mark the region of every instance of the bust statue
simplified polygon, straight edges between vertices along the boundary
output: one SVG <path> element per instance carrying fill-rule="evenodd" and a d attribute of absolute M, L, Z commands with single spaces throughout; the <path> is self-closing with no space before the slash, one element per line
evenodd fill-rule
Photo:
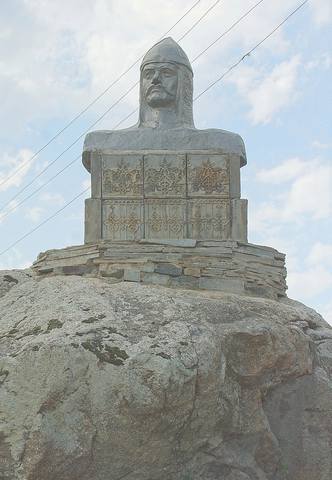
<path fill-rule="evenodd" d="M 91 174 L 91 198 L 86 200 L 85 219 L 85 243 L 104 241 L 111 242 L 156 240 L 232 240 L 247 241 L 247 201 L 240 198 L 240 167 L 246 164 L 245 148 L 241 137 L 236 134 L 217 129 L 200 130 L 195 128 L 193 118 L 193 71 L 187 55 L 173 39 L 165 38 L 152 47 L 143 58 L 140 69 L 140 102 L 138 123 L 132 127 L 120 130 L 91 132 L 85 137 L 83 163 Z"/>
<path fill-rule="evenodd" d="M 199 130 L 195 128 L 193 118 L 193 72 L 187 56 L 183 50 L 172 38 L 168 37 L 155 44 L 146 54 L 143 59 L 140 70 L 140 98 L 139 119 L 137 124 L 126 129 L 109 131 L 95 131 L 88 134 L 85 139 L 83 153 L 83 162 L 86 168 L 91 172 L 91 153 L 97 151 L 131 150 L 162 149 L 185 150 L 189 148 L 192 150 L 217 149 L 221 152 L 235 154 L 241 158 L 241 166 L 246 165 L 246 157 L 244 144 L 242 138 L 236 134 L 218 129 Z"/>
<path fill-rule="evenodd" d="M 195 128 L 193 120 L 193 72 L 187 56 L 180 46 L 169 37 L 155 44 L 144 56 L 140 71 L 140 99 L 139 118 L 137 124 L 127 129 L 91 132 L 86 136 L 82 161 L 91 174 L 91 198 L 85 199 L 85 245 L 42 253 L 34 267 L 41 274 L 55 273 L 70 274 L 96 274 L 114 281 L 123 281 L 162 285 L 170 287 L 215 290 L 277 298 L 286 295 L 284 256 L 272 248 L 249 244 L 247 237 L 247 200 L 241 198 L 240 169 L 246 162 L 244 143 L 239 135 L 217 129 L 200 130 Z"/>

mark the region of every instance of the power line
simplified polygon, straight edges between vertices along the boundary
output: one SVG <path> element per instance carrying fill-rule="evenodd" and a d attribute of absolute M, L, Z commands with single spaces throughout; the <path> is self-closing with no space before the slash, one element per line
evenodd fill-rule
<path fill-rule="evenodd" d="M 8 201 L 0 208 L 0 213 L 14 200 L 30 186 L 39 178 L 71 148 L 80 141 L 80 139 L 86 135 L 90 130 L 92 128 L 98 123 L 124 98 L 140 83 L 138 81 L 133 85 L 115 102 L 86 130 L 78 137 L 64 150 L 52 161 L 44 168 L 29 182 L 22 188 Z M 9 210 L 5 216 L 12 211 L 13 210 Z"/>
<path fill-rule="evenodd" d="M 85 107 L 75 116 L 61 129 L 52 137 L 36 152 L 28 159 L 15 170 L 0 183 L 0 187 L 6 183 L 12 178 L 28 164 L 34 159 L 48 146 L 56 139 L 97 102 L 101 98 L 116 84 L 142 59 L 144 55 L 142 55 L 133 63 L 121 74 L 110 84 L 93 100 Z M 158 39 L 160 40 L 163 38 L 175 28 L 202 0 L 198 0 L 182 15 L 173 26 Z"/>
<path fill-rule="evenodd" d="M 0 208 L 1 213 L 5 208 L 31 185 L 71 148 L 83 137 L 98 123 L 139 84 L 139 81 L 137 81 L 115 102 L 92 124 L 78 137 L 63 151 L 51 162 L 34 177 L 12 197 Z M 193 30 L 202 20 L 221 0 L 219 0 L 211 6 L 208 9 L 195 23 L 192 27 L 190 27 L 183 37 Z M 6 212 L 6 213 L 2 218 L 8 214 L 16 208 L 13 208 Z M 23 168 L 26 162 L 24 162 L 19 169 Z M 142 57 L 135 62 L 135 64 L 139 61 Z M 7 177 L 7 181 L 10 177 Z M 2 185 L 0 182 L 0 187 Z M 31 195 L 28 197 L 31 198 Z"/>
<path fill-rule="evenodd" d="M 45 186 L 47 185 L 56 178 L 71 165 L 80 159 L 81 155 L 79 155 L 56 174 L 53 176 L 41 186 L 26 197 L 21 201 L 10 208 L 2 217 L 2 219 L 8 216 L 11 212 L 16 210 L 21 205 L 41 190 Z M 91 125 L 87 131 L 86 131 L 77 139 L 64 151 L 57 157 L 26 185 L 0 209 L 0 213 L 2 211 L 25 190 L 65 153 L 85 135 L 92 127 Z M 194 58 L 193 63 L 204 54 L 227 34 L 265 0 L 260 0 L 244 14 L 216 39 Z M 121 101 L 139 82 L 138 82 L 128 91 L 103 114 L 102 118 L 104 118 L 111 109 Z M 139 110 L 137 108 L 128 115 L 112 128 L 113 130 L 117 128 L 136 112 Z M 215 7 L 218 2 L 216 2 L 195 22 L 195 26 L 201 21 L 212 8 Z M 191 27 L 186 33 L 192 31 L 193 27 Z M 100 117 L 94 124 L 93 126 L 100 121 Z"/>
<path fill-rule="evenodd" d="M 194 98 L 194 102 L 220 81 L 234 69 L 242 62 L 243 62 L 245 58 L 249 56 L 260 46 L 269 38 L 295 14 L 310 0 L 305 0 L 280 23 L 267 35 L 250 50 L 238 60 L 238 61 L 228 68 L 226 72 L 225 72 Z"/>
<path fill-rule="evenodd" d="M 234 28 L 255 9 L 265 0 L 260 0 L 244 14 L 226 30 L 218 37 L 193 59 L 192 63 L 193 63 L 205 53 L 220 40 L 225 36 Z"/>
<path fill-rule="evenodd" d="M 182 40 L 198 25 L 208 14 L 221 0 L 216 0 L 216 2 L 211 6 L 205 12 L 192 26 L 189 30 L 178 39 L 178 42 Z"/>
<path fill-rule="evenodd" d="M 197 60 L 204 54 L 213 46 L 226 35 L 245 18 L 256 8 L 265 0 L 260 0 L 244 14 L 216 39 L 211 43 L 191 61 L 192 64 Z M 129 118 L 137 112 L 138 112 L 138 108 L 136 108 L 119 122 L 114 128 L 115 129 L 123 123 Z"/>
<path fill-rule="evenodd" d="M 19 243 L 28 236 L 32 234 L 46 223 L 51 220 L 55 217 L 76 200 L 83 195 L 91 188 L 89 187 L 84 190 L 78 194 L 61 208 L 34 228 L 25 234 L 13 243 L 7 248 L 1 252 L 0 251 L 0 256 L 7 252 L 8 251 Z"/>
<path fill-rule="evenodd" d="M 229 73 L 234 69 L 247 57 L 253 52 L 269 38 L 279 29 L 296 13 L 307 3 L 309 2 L 309 0 L 305 0 L 294 10 L 281 22 L 267 35 L 250 50 L 245 54 L 219 77 L 206 88 L 198 95 L 194 98 L 194 102 L 220 81 Z M 70 205 L 77 199 L 89 190 L 89 187 L 81 192 L 77 195 L 60 209 L 51 216 L 46 219 L 38 225 L 33 229 L 21 237 L 0 253 L 0 256 L 8 251 L 28 236 L 44 225 L 46 223 L 51 220 L 62 211 Z M 132 111 L 126 119 L 134 113 Z"/>

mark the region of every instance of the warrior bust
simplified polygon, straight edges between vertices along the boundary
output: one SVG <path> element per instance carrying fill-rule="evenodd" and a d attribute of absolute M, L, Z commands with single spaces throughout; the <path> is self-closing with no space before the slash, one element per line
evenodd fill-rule
<path fill-rule="evenodd" d="M 262 296 L 276 299 L 285 295 L 286 285 L 285 280 L 284 255 L 271 248 L 247 243 L 247 200 L 241 197 L 240 169 L 246 162 L 244 143 L 239 135 L 216 129 L 200 130 L 195 128 L 193 120 L 193 72 L 188 58 L 179 45 L 170 38 L 166 38 L 150 49 L 143 59 L 141 67 L 139 120 L 135 126 L 120 130 L 91 132 L 86 136 L 82 161 L 91 174 L 91 197 L 85 200 L 85 245 L 43 253 L 33 267 L 40 273 L 84 274 L 110 277 L 111 281 L 126 281 L 162 285 L 170 287 L 222 291 Z"/>
<path fill-rule="evenodd" d="M 241 159 L 241 166 L 246 165 L 246 157 L 244 143 L 239 135 L 218 129 L 199 130 L 195 128 L 193 118 L 193 73 L 191 65 L 187 56 L 183 50 L 172 38 L 168 37 L 155 44 L 145 55 L 141 64 L 140 85 L 140 98 L 139 119 L 137 124 L 126 129 L 109 131 L 95 131 L 88 134 L 84 143 L 83 162 L 86 168 L 91 172 L 91 153 L 96 151 L 123 150 L 162 150 L 166 149 L 179 150 L 193 150 L 216 149 L 225 153 L 239 155 Z"/>

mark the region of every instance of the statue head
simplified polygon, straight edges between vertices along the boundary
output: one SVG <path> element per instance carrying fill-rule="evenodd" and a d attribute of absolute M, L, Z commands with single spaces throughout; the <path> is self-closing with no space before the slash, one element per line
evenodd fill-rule
<path fill-rule="evenodd" d="M 168 128 L 185 127 L 193 127 L 192 99 L 193 93 L 193 74 L 190 63 L 187 56 L 180 46 L 172 38 L 165 38 L 152 47 L 146 54 L 143 59 L 141 66 L 140 93 L 140 115 L 139 126 Z"/>

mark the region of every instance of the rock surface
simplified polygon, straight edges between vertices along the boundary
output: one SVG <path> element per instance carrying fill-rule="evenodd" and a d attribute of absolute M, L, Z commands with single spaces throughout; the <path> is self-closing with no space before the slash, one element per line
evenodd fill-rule
<path fill-rule="evenodd" d="M 107 280 L 74 276 L 41 278 L 31 278 L 28 272 L 3 272 L 0 276 L 0 354 L 0 480 L 331 480 L 332 473 L 332 330 L 316 312 L 291 300 L 276 301 L 214 292 L 202 292 L 126 283 L 110 284 Z M 7 274 L 18 281 L 8 281 Z"/>

